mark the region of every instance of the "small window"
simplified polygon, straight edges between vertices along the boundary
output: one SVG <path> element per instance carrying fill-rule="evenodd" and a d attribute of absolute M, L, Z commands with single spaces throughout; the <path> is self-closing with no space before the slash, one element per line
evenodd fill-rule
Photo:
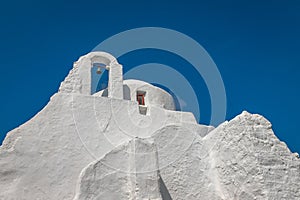
<path fill-rule="evenodd" d="M 137 96 L 137 100 L 140 106 L 141 105 L 145 105 L 144 99 L 144 95 L 142 94 L 138 94 Z"/>
<path fill-rule="evenodd" d="M 137 100 L 139 105 L 145 105 L 145 92 L 141 91 L 137 91 Z"/>
<path fill-rule="evenodd" d="M 136 96 L 137 101 L 139 105 L 139 113 L 143 115 L 146 115 L 147 113 L 147 106 L 145 104 L 145 98 L 146 92 L 142 91 L 137 91 Z"/>

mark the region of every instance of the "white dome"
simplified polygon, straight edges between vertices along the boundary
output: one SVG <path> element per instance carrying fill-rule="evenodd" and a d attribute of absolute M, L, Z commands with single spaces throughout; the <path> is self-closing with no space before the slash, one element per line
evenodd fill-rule
<path fill-rule="evenodd" d="M 146 82 L 139 80 L 130 79 L 128 80 L 124 80 L 123 83 L 123 89 L 124 99 L 126 100 L 137 101 L 137 95 L 139 94 L 143 94 L 144 96 L 144 102 L 145 106 L 149 107 L 153 106 L 160 107 L 170 110 L 175 110 L 175 105 L 173 97 L 167 92 L 164 90 L 158 87 L 152 85 Z M 105 89 L 94 94 L 94 96 L 98 96 L 107 97 L 108 95 L 108 91 L 109 90 Z"/>

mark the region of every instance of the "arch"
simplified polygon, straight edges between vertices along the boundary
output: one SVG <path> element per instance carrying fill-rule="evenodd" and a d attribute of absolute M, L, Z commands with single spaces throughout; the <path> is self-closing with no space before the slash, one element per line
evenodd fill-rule
<path fill-rule="evenodd" d="M 79 77 L 81 81 L 81 89 L 80 93 L 88 95 L 92 95 L 92 80 L 91 69 L 95 63 L 100 63 L 105 65 L 107 70 L 109 70 L 108 91 L 108 97 L 113 98 L 119 99 L 123 99 L 123 78 L 122 65 L 120 65 L 117 61 L 115 57 L 110 54 L 105 52 L 98 51 L 96 52 L 91 52 L 86 55 L 81 57 L 76 64 L 77 66 L 78 64 L 78 71 Z"/>
<path fill-rule="evenodd" d="M 118 65 L 118 63 L 115 57 L 110 54 L 106 52 L 103 52 L 98 51 L 94 52 L 91 52 L 84 56 L 85 57 L 89 58 L 92 62 L 92 64 L 97 63 L 102 63 L 106 65 L 107 66 L 111 66 L 112 63 L 117 63 Z"/>
<path fill-rule="evenodd" d="M 103 63 L 102 65 L 99 63 L 94 63 L 92 68 L 91 69 L 91 93 L 92 95 L 104 89 L 107 89 L 108 85 L 108 80 L 109 72 L 110 71 L 106 70 L 106 67 Z"/>

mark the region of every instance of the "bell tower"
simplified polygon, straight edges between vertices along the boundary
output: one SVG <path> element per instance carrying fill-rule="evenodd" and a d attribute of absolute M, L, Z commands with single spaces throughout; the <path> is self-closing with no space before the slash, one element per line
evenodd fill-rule
<path fill-rule="evenodd" d="M 123 72 L 122 65 L 121 65 L 117 62 L 116 58 L 112 56 L 112 55 L 105 52 L 92 52 L 88 54 L 85 56 L 90 57 L 91 63 L 91 67 L 94 66 L 94 63 L 98 63 L 109 72 L 108 89 L 108 97 L 111 98 L 119 99 L 123 99 Z M 99 70 L 98 68 L 97 73 Z"/>
<path fill-rule="evenodd" d="M 123 99 L 123 68 L 111 54 L 105 52 L 101 52 L 91 52 L 87 55 L 83 56 L 76 62 L 74 64 L 73 68 L 68 76 L 65 80 L 60 87 L 60 92 L 73 93 L 79 93 L 87 95 L 92 95 L 92 67 L 96 65 L 102 66 L 96 71 L 100 74 L 101 67 L 107 69 L 109 74 L 108 87 L 108 97 L 116 99 Z"/>

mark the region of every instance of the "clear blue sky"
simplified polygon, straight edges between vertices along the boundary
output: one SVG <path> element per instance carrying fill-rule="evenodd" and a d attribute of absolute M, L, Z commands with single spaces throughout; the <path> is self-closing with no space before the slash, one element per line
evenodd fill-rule
<path fill-rule="evenodd" d="M 217 65 L 225 83 L 227 95 L 227 120 L 246 110 L 263 115 L 272 122 L 275 133 L 281 140 L 285 141 L 292 151 L 300 152 L 299 116 L 300 112 L 300 47 L 300 1 L 296 0 L 278 1 L 243 0 L 179 1 L 136 1 L 54 1 L 30 1 L 1 1 L 0 6 L 0 64 L 1 68 L 0 79 L 0 141 L 2 141 L 8 131 L 27 121 L 45 106 L 71 68 L 72 64 L 78 57 L 91 51 L 95 46 L 108 37 L 125 30 L 140 27 L 152 26 L 170 28 L 184 33 L 198 41 L 209 53 Z M 169 64 L 179 59 L 172 55 L 158 51 L 137 51 L 120 58 L 120 62 L 128 67 L 153 61 Z M 207 109 L 201 110 L 203 118 L 201 123 L 207 123 L 209 116 L 209 100 L 203 83 L 199 81 L 199 92 L 203 91 L 202 107 L 207 105 Z"/>

